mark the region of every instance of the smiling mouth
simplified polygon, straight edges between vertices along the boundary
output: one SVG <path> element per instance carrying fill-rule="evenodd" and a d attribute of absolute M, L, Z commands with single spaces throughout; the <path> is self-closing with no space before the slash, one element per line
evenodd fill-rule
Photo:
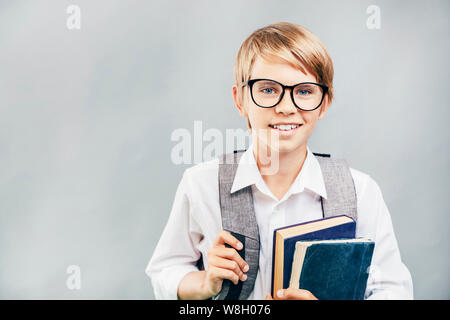
<path fill-rule="evenodd" d="M 291 131 L 296 129 L 302 126 L 302 124 L 290 124 L 288 125 L 269 125 L 270 128 L 275 129 L 281 131 Z"/>

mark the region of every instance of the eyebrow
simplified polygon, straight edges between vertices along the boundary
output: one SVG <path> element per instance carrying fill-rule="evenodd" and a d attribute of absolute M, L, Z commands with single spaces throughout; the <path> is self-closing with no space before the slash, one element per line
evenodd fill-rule
<path fill-rule="evenodd" d="M 277 83 L 281 83 L 286 86 L 292 86 L 304 83 L 310 83 L 314 81 L 311 81 L 305 80 L 300 82 L 296 82 L 291 85 L 287 85 L 285 84 L 281 81 L 276 80 L 267 78 L 260 78 L 264 80 L 259 81 L 262 82 L 264 84 L 271 83 L 271 81 Z M 259 78 L 254 78 L 257 79 L 261 79 Z"/>
<path fill-rule="evenodd" d="M 277 84 L 275 81 L 275 80 L 270 81 L 272 80 L 264 80 L 259 82 L 262 82 L 260 83 L 269 84 L 273 83 Z"/>

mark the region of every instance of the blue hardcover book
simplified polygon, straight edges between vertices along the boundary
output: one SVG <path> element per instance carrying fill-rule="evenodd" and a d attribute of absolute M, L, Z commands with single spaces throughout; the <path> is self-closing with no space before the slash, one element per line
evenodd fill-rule
<path fill-rule="evenodd" d="M 320 300 L 363 300 L 365 292 L 368 275 L 368 270 L 371 263 L 374 246 L 374 242 L 368 239 L 361 239 L 318 240 L 320 241 L 300 241 L 296 243 L 296 247 L 293 259 L 292 270 L 289 287 L 298 288 L 308 290 Z"/>
<path fill-rule="evenodd" d="M 296 243 L 297 241 L 306 240 L 348 239 L 355 238 L 355 232 L 356 224 L 353 219 L 345 215 L 336 216 L 312 221 L 288 226 L 274 230 L 272 265 L 272 282 L 271 286 L 272 296 L 274 297 L 277 290 L 283 288 L 288 288 L 292 269 L 292 264 Z"/>

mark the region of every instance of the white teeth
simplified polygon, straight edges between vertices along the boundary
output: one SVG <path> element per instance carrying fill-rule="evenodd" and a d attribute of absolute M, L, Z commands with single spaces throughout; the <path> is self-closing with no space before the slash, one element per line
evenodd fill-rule
<path fill-rule="evenodd" d="M 273 125 L 274 128 L 282 130 L 290 130 L 299 126 L 300 125 Z"/>

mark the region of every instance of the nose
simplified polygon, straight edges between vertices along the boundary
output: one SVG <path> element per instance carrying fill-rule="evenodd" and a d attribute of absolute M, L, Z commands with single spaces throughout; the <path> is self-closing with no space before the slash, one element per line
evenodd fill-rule
<path fill-rule="evenodd" d="M 291 89 L 286 88 L 282 99 L 275 107 L 275 111 L 278 113 L 289 114 L 296 113 L 298 109 L 296 107 L 293 102 L 291 98 L 290 91 Z"/>

